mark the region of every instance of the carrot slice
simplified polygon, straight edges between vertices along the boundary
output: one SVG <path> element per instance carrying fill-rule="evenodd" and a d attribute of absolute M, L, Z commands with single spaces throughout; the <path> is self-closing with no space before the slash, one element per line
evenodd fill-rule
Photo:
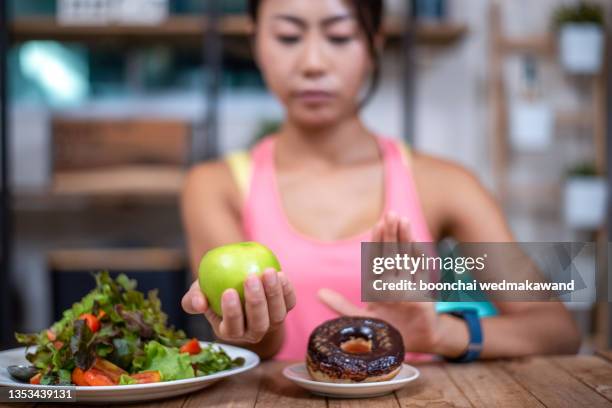
<path fill-rule="evenodd" d="M 88 382 L 85 380 L 84 371 L 77 367 L 73 370 L 71 378 L 72 379 L 72 383 L 78 386 L 89 386 Z"/>
<path fill-rule="evenodd" d="M 93 367 L 88 370 L 84 372 L 84 378 L 88 385 L 93 386 L 111 386 L 117 384 L 109 377 L 100 370 Z"/>
<path fill-rule="evenodd" d="M 96 358 L 95 362 L 93 367 L 102 372 L 114 382 L 118 384 L 120 379 L 121 375 L 128 374 L 126 371 L 114 364 L 107 360 L 100 358 Z"/>
<path fill-rule="evenodd" d="M 131 375 L 131 379 L 132 378 L 139 384 L 153 383 L 160 382 L 161 380 L 161 374 L 159 371 L 155 370 L 156 371 L 146 371 L 139 373 Z"/>

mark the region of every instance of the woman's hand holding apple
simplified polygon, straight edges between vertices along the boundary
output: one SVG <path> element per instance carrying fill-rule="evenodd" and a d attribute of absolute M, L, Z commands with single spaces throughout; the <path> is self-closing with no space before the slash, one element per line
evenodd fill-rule
<path fill-rule="evenodd" d="M 206 253 L 199 266 L 199 279 L 192 284 L 182 301 L 183 308 L 189 313 L 195 314 L 203 313 L 211 325 L 216 335 L 219 339 L 231 342 L 245 342 L 253 344 L 259 343 L 266 334 L 273 332 L 281 326 L 287 314 L 295 305 L 296 297 L 292 286 L 284 273 L 280 271 L 280 266 L 274 254 L 267 247 L 255 242 L 243 242 L 215 248 Z"/>
<path fill-rule="evenodd" d="M 243 309 L 238 292 L 234 289 L 227 289 L 222 293 L 221 300 L 222 318 L 213 311 L 201 290 L 197 279 L 192 285 L 182 300 L 183 309 L 192 314 L 204 314 L 218 338 L 225 341 L 242 341 L 250 343 L 258 343 L 266 334 L 279 328 L 284 320 L 286 315 L 295 305 L 296 297 L 292 286 L 283 272 L 277 272 L 273 269 L 267 269 L 261 278 L 255 274 L 251 274 L 244 283 L 244 292 L 245 304 Z"/>

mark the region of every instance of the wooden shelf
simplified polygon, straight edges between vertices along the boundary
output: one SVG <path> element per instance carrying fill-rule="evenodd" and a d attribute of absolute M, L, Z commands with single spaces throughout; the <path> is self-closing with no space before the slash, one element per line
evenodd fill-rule
<path fill-rule="evenodd" d="M 417 29 L 417 39 L 424 43 L 439 44 L 449 44 L 457 41 L 464 37 L 469 32 L 466 24 L 445 23 L 436 26 L 432 25 L 420 25 Z"/>
<path fill-rule="evenodd" d="M 49 189 L 39 189 L 34 191 L 30 190 L 15 192 L 13 196 L 13 209 L 19 213 L 46 213 L 79 212 L 97 209 L 120 208 L 158 208 L 175 212 L 179 203 L 179 192 L 160 192 L 153 194 L 150 190 L 142 194 L 139 190 L 125 192 L 108 190 L 103 193 L 93 193 L 81 191 L 69 194 L 65 193 L 57 193 Z"/>
<path fill-rule="evenodd" d="M 577 110 L 575 111 L 561 111 L 557 112 L 555 117 L 558 125 L 565 126 L 591 127 L 595 127 L 595 119 L 592 111 L 586 110 Z"/>
<path fill-rule="evenodd" d="M 83 196 L 122 197 L 136 196 L 149 197 L 178 196 L 182 187 L 185 170 L 179 167 L 171 166 L 141 166 L 124 166 L 100 170 L 90 170 L 63 172 L 58 172 L 54 174 L 51 194 L 58 196 Z"/>
<path fill-rule="evenodd" d="M 93 205 L 103 206 L 108 205 L 176 205 L 183 186 L 186 169 L 178 166 L 148 165 L 124 165 L 100 169 L 93 169 L 74 171 L 63 171 L 54 173 L 49 187 L 44 189 L 24 189 L 16 191 L 14 195 L 14 207 L 17 210 L 33 211 L 53 209 L 77 209 Z"/>
<path fill-rule="evenodd" d="M 534 36 L 516 37 L 503 37 L 499 39 L 499 47 L 503 53 L 513 53 L 526 54 L 524 53 L 539 55 L 549 56 L 549 57 L 554 55 L 556 46 L 554 37 L 551 35 L 532 35 Z"/>
<path fill-rule="evenodd" d="M 156 26 L 140 25 L 66 25 L 60 24 L 52 17 L 36 17 L 18 18 L 10 23 L 11 40 L 16 41 L 23 41 L 37 39 L 44 39 L 87 42 L 114 39 L 136 39 L 149 37 L 153 39 L 183 39 L 191 37 L 198 38 L 203 34 L 207 24 L 204 18 L 189 16 L 175 16 Z"/>
<path fill-rule="evenodd" d="M 84 25 L 61 25 L 52 17 L 21 17 L 11 22 L 10 27 L 11 39 L 16 42 L 37 39 L 46 39 L 66 41 L 80 41 L 89 42 L 109 40 L 161 40 L 166 41 L 179 40 L 200 40 L 209 27 L 207 18 L 203 16 L 172 16 L 163 23 L 155 26 L 139 25 L 108 25 L 104 26 Z M 416 41 L 426 44 L 440 45 L 453 43 L 463 37 L 468 31 L 466 25 L 453 23 L 442 23 L 438 24 L 421 24 L 416 27 Z M 248 16 L 243 15 L 223 16 L 219 23 L 220 32 L 225 36 L 232 37 L 244 37 L 251 34 L 251 24 Z M 391 39 L 400 38 L 404 31 L 405 27 L 399 19 L 389 19 L 385 24 L 385 31 Z"/>
<path fill-rule="evenodd" d="M 186 256 L 181 250 L 162 248 L 134 248 L 132 249 L 75 249 L 57 250 L 49 252 L 47 256 L 50 270 L 74 271 L 93 270 L 102 270 L 106 269 L 117 270 L 157 271 L 180 270 L 186 266 Z"/>

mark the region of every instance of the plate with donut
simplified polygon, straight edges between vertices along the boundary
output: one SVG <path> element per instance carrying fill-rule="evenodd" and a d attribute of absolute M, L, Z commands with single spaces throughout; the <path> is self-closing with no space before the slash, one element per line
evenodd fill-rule
<path fill-rule="evenodd" d="M 346 398 L 363 398 L 380 396 L 401 388 L 418 378 L 420 374 L 417 368 L 404 363 L 405 351 L 401 335 L 392 325 L 380 319 L 365 317 L 343 316 L 323 323 L 314 329 L 309 338 L 306 358 L 306 362 L 286 366 L 282 374 L 291 381 L 315 394 L 331 397 Z"/>

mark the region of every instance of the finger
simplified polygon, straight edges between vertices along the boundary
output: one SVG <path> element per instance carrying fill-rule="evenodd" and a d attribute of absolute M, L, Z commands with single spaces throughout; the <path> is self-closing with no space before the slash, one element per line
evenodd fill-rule
<path fill-rule="evenodd" d="M 190 287 L 187 293 L 183 297 L 181 303 L 183 308 L 187 313 L 194 314 L 199 314 L 203 313 L 205 317 L 211 325 L 214 332 L 218 334 L 218 329 L 221 319 L 209 306 L 206 298 L 201 291 L 199 286 L 199 282 L 196 280 Z"/>
<path fill-rule="evenodd" d="M 355 305 L 349 301 L 342 295 L 332 290 L 324 288 L 318 291 L 318 296 L 321 301 L 328 307 L 337 313 L 341 315 L 354 316 L 363 315 L 363 310 Z"/>
<path fill-rule="evenodd" d="M 376 224 L 373 229 L 371 242 L 382 242 L 383 238 L 384 224 L 384 219 L 376 223 Z"/>
<path fill-rule="evenodd" d="M 411 234 L 409 221 L 407 217 L 400 217 L 398 224 L 398 252 L 405 254 L 410 254 L 412 245 L 411 238 Z M 412 280 L 414 279 L 414 275 L 410 275 L 409 279 Z M 397 271 L 396 276 L 400 276 L 399 270 Z"/>
<path fill-rule="evenodd" d="M 268 330 L 270 326 L 269 316 L 266 296 L 260 277 L 252 273 L 247 279 L 244 284 L 245 296 L 245 307 L 247 323 L 247 336 L 254 341 L 259 341 L 265 334 Z"/>
<path fill-rule="evenodd" d="M 186 292 L 181 301 L 182 308 L 188 313 L 193 314 L 201 314 L 205 312 L 208 308 L 208 303 L 205 297 L 202 293 L 199 286 L 199 283 L 196 279 L 192 284 L 187 292 Z"/>
<path fill-rule="evenodd" d="M 393 212 L 389 212 L 386 217 L 384 230 L 383 235 L 383 242 L 398 242 L 398 215 Z"/>
<path fill-rule="evenodd" d="M 215 334 L 219 337 L 220 337 L 220 325 L 223 319 L 219 316 L 209 307 L 204 313 L 205 318 L 207 319 L 211 326 Z"/>
<path fill-rule="evenodd" d="M 410 242 L 411 240 L 410 224 L 408 218 L 406 217 L 401 217 L 399 223 L 399 242 Z"/>
<path fill-rule="evenodd" d="M 438 269 L 436 265 L 428 267 L 424 265 L 412 276 L 416 279 L 417 275 L 419 280 L 426 282 L 435 282 L 439 281 L 441 270 Z M 425 243 L 415 242 L 410 245 L 413 247 L 413 252 L 415 256 L 436 256 L 435 250 L 431 243 Z M 436 299 L 436 290 L 430 290 L 426 291 L 419 291 L 424 297 L 424 299 Z"/>
<path fill-rule="evenodd" d="M 389 212 L 385 218 L 385 222 L 383 234 L 382 254 L 384 258 L 394 258 L 398 252 L 398 231 L 399 219 L 398 215 L 394 212 Z M 393 273 L 394 275 L 398 274 L 397 270 L 393 269 L 388 271 Z"/>
<path fill-rule="evenodd" d="M 284 272 L 280 271 L 282 272 L 278 272 L 278 276 L 281 282 L 285 304 L 287 311 L 289 311 L 295 307 L 296 301 L 296 295 L 294 291 L 293 286 L 284 273 Z"/>
<path fill-rule="evenodd" d="M 241 304 L 238 292 L 234 289 L 228 289 L 223 292 L 221 304 L 223 317 L 219 327 L 219 333 L 222 337 L 229 338 L 236 338 L 244 336 L 244 318 Z"/>
<path fill-rule="evenodd" d="M 284 320 L 287 312 L 283 294 L 282 287 L 278 278 L 277 271 L 273 269 L 267 269 L 263 275 L 263 279 L 269 314 L 269 321 L 271 326 L 279 326 Z"/>

